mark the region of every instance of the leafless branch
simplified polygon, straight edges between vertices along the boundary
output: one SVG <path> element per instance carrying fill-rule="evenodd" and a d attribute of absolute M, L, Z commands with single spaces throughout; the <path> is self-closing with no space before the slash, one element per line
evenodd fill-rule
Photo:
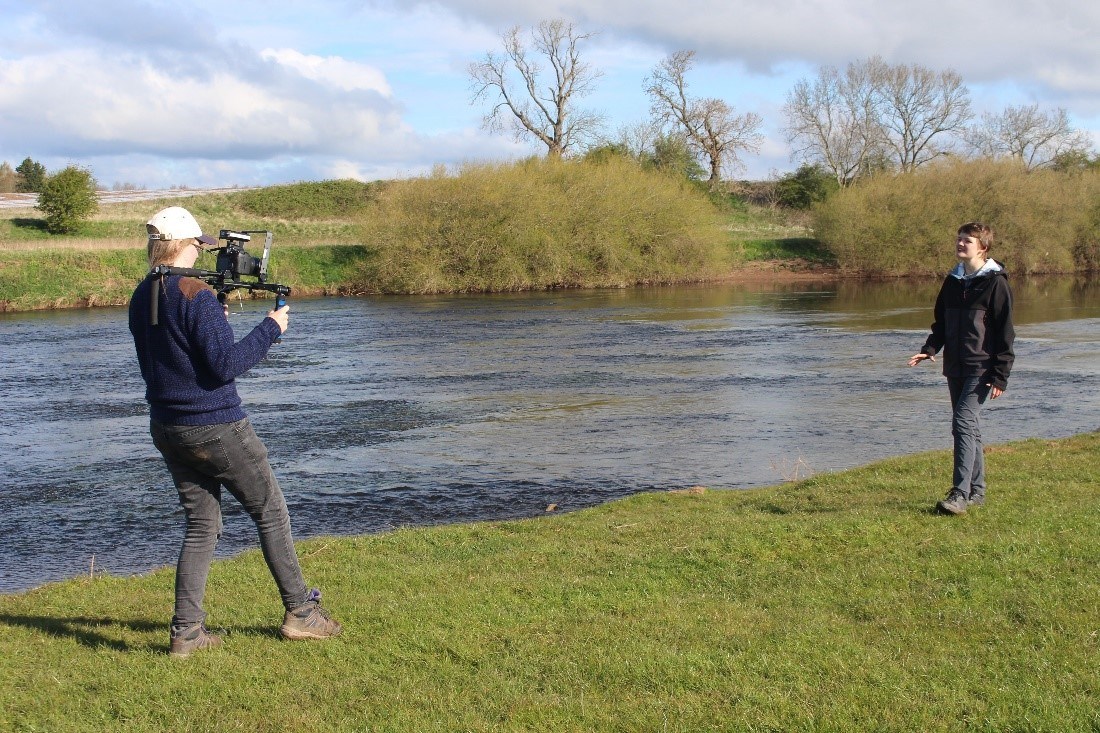
<path fill-rule="evenodd" d="M 1020 159 L 1029 170 L 1051 166 L 1062 156 L 1090 153 L 1091 141 L 1087 133 L 1076 130 L 1071 126 L 1065 109 L 1059 108 L 1050 112 L 1041 112 L 1037 104 L 1015 107 L 1007 107 L 1000 115 L 983 114 L 981 122 L 967 130 L 964 138 L 971 151 L 977 155 L 989 157 L 1010 157 Z"/>
<path fill-rule="evenodd" d="M 717 98 L 691 98 L 687 91 L 686 74 L 694 64 L 695 51 L 682 50 L 675 53 L 662 60 L 645 81 L 645 90 L 651 100 L 651 112 L 661 124 L 674 126 L 683 133 L 696 154 L 707 161 L 711 188 L 717 187 L 723 172 L 730 172 L 743 166 L 739 156 L 741 152 L 758 152 L 762 139 L 759 131 L 763 120 L 754 113 L 737 115 L 732 106 Z"/>
<path fill-rule="evenodd" d="M 509 125 L 516 140 L 534 137 L 547 147 L 548 156 L 561 156 L 580 141 L 594 139 L 604 119 L 599 114 L 574 108 L 575 99 L 589 94 L 602 73 L 582 60 L 580 45 L 595 34 L 578 32 L 574 25 L 561 20 L 544 20 L 531 30 L 528 39 L 518 25 L 502 35 L 503 56 L 488 52 L 483 60 L 471 63 L 467 70 L 472 82 L 472 103 L 489 100 L 493 105 L 485 115 L 484 124 L 488 129 L 500 131 Z M 550 72 L 545 73 L 540 61 L 549 65 Z"/>

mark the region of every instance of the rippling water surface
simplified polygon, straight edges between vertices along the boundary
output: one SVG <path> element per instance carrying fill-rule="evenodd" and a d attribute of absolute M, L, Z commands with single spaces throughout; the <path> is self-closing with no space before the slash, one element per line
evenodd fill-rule
<path fill-rule="evenodd" d="M 904 362 L 923 343 L 938 283 L 742 285 L 464 297 L 293 300 L 291 329 L 266 360 L 238 381 L 247 411 L 267 445 L 290 506 L 296 537 L 374 532 L 399 526 L 538 515 L 551 503 L 568 511 L 637 492 L 698 485 L 739 489 L 776 483 L 797 467 L 801 473 L 847 468 L 888 456 L 950 447 L 947 391 L 937 366 L 908 369 Z M 87 572 L 94 555 L 96 568 L 124 575 L 174 563 L 184 524 L 168 475 L 147 433 L 147 411 L 123 309 L 0 315 L 0 590 L 12 591 Z M 1072 281 L 1015 282 L 1018 327 L 1017 362 L 1007 394 L 983 412 L 987 443 L 1027 437 L 1058 437 L 1096 429 L 1100 398 L 1100 288 Z M 229 497 L 220 556 L 257 546 L 253 526 Z M 231 319 L 239 338 L 263 315 L 263 306 L 246 303 Z M 946 486 L 950 468 L 940 476 L 913 479 Z"/>

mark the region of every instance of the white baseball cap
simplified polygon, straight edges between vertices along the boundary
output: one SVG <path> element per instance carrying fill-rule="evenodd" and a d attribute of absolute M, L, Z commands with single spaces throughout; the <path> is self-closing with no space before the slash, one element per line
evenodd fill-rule
<path fill-rule="evenodd" d="M 174 206 L 163 209 L 156 214 L 146 223 L 149 239 L 166 240 L 171 240 L 193 238 L 208 246 L 214 246 L 218 243 L 215 238 L 208 235 L 203 235 L 198 223 L 190 212 L 180 206 Z"/>

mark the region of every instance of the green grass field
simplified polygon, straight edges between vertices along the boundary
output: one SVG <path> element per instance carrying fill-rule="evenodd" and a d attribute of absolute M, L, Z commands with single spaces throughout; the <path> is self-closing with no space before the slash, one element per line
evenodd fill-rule
<path fill-rule="evenodd" d="M 343 637 L 322 643 L 289 643 L 276 638 L 282 608 L 257 550 L 215 565 L 207 592 L 208 625 L 228 629 L 224 647 L 177 661 L 166 655 L 172 588 L 171 569 L 131 578 L 80 578 L 0 599 L 0 731 L 29 731 L 1100 731 L 1100 525 L 1097 521 L 1100 433 L 1056 441 L 1033 440 L 988 448 L 989 504 L 956 519 L 931 512 L 951 469 L 949 453 L 922 454 L 758 490 L 646 494 L 595 508 L 526 520 L 408 529 L 355 538 L 318 538 L 299 544 L 306 579 L 324 589 L 327 605 L 346 626 Z"/>

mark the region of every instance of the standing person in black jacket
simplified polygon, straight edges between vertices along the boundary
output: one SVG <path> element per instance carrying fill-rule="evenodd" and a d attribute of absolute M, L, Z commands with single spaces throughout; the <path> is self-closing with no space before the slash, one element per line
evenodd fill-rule
<path fill-rule="evenodd" d="M 943 348 L 943 374 L 947 377 L 953 413 L 954 465 L 952 486 L 946 498 L 937 503 L 937 510 L 954 515 L 963 514 L 970 507 L 984 504 L 986 489 L 983 451 L 978 410 L 988 397 L 994 399 L 1004 393 L 1014 359 L 1013 344 L 1012 297 L 1004 268 L 987 255 L 995 238 L 989 226 L 972 221 L 959 228 L 956 241 L 957 266 L 946 276 L 936 301 L 931 332 L 922 349 L 907 361 L 910 368 L 925 360 L 934 361 L 937 353 Z"/>

